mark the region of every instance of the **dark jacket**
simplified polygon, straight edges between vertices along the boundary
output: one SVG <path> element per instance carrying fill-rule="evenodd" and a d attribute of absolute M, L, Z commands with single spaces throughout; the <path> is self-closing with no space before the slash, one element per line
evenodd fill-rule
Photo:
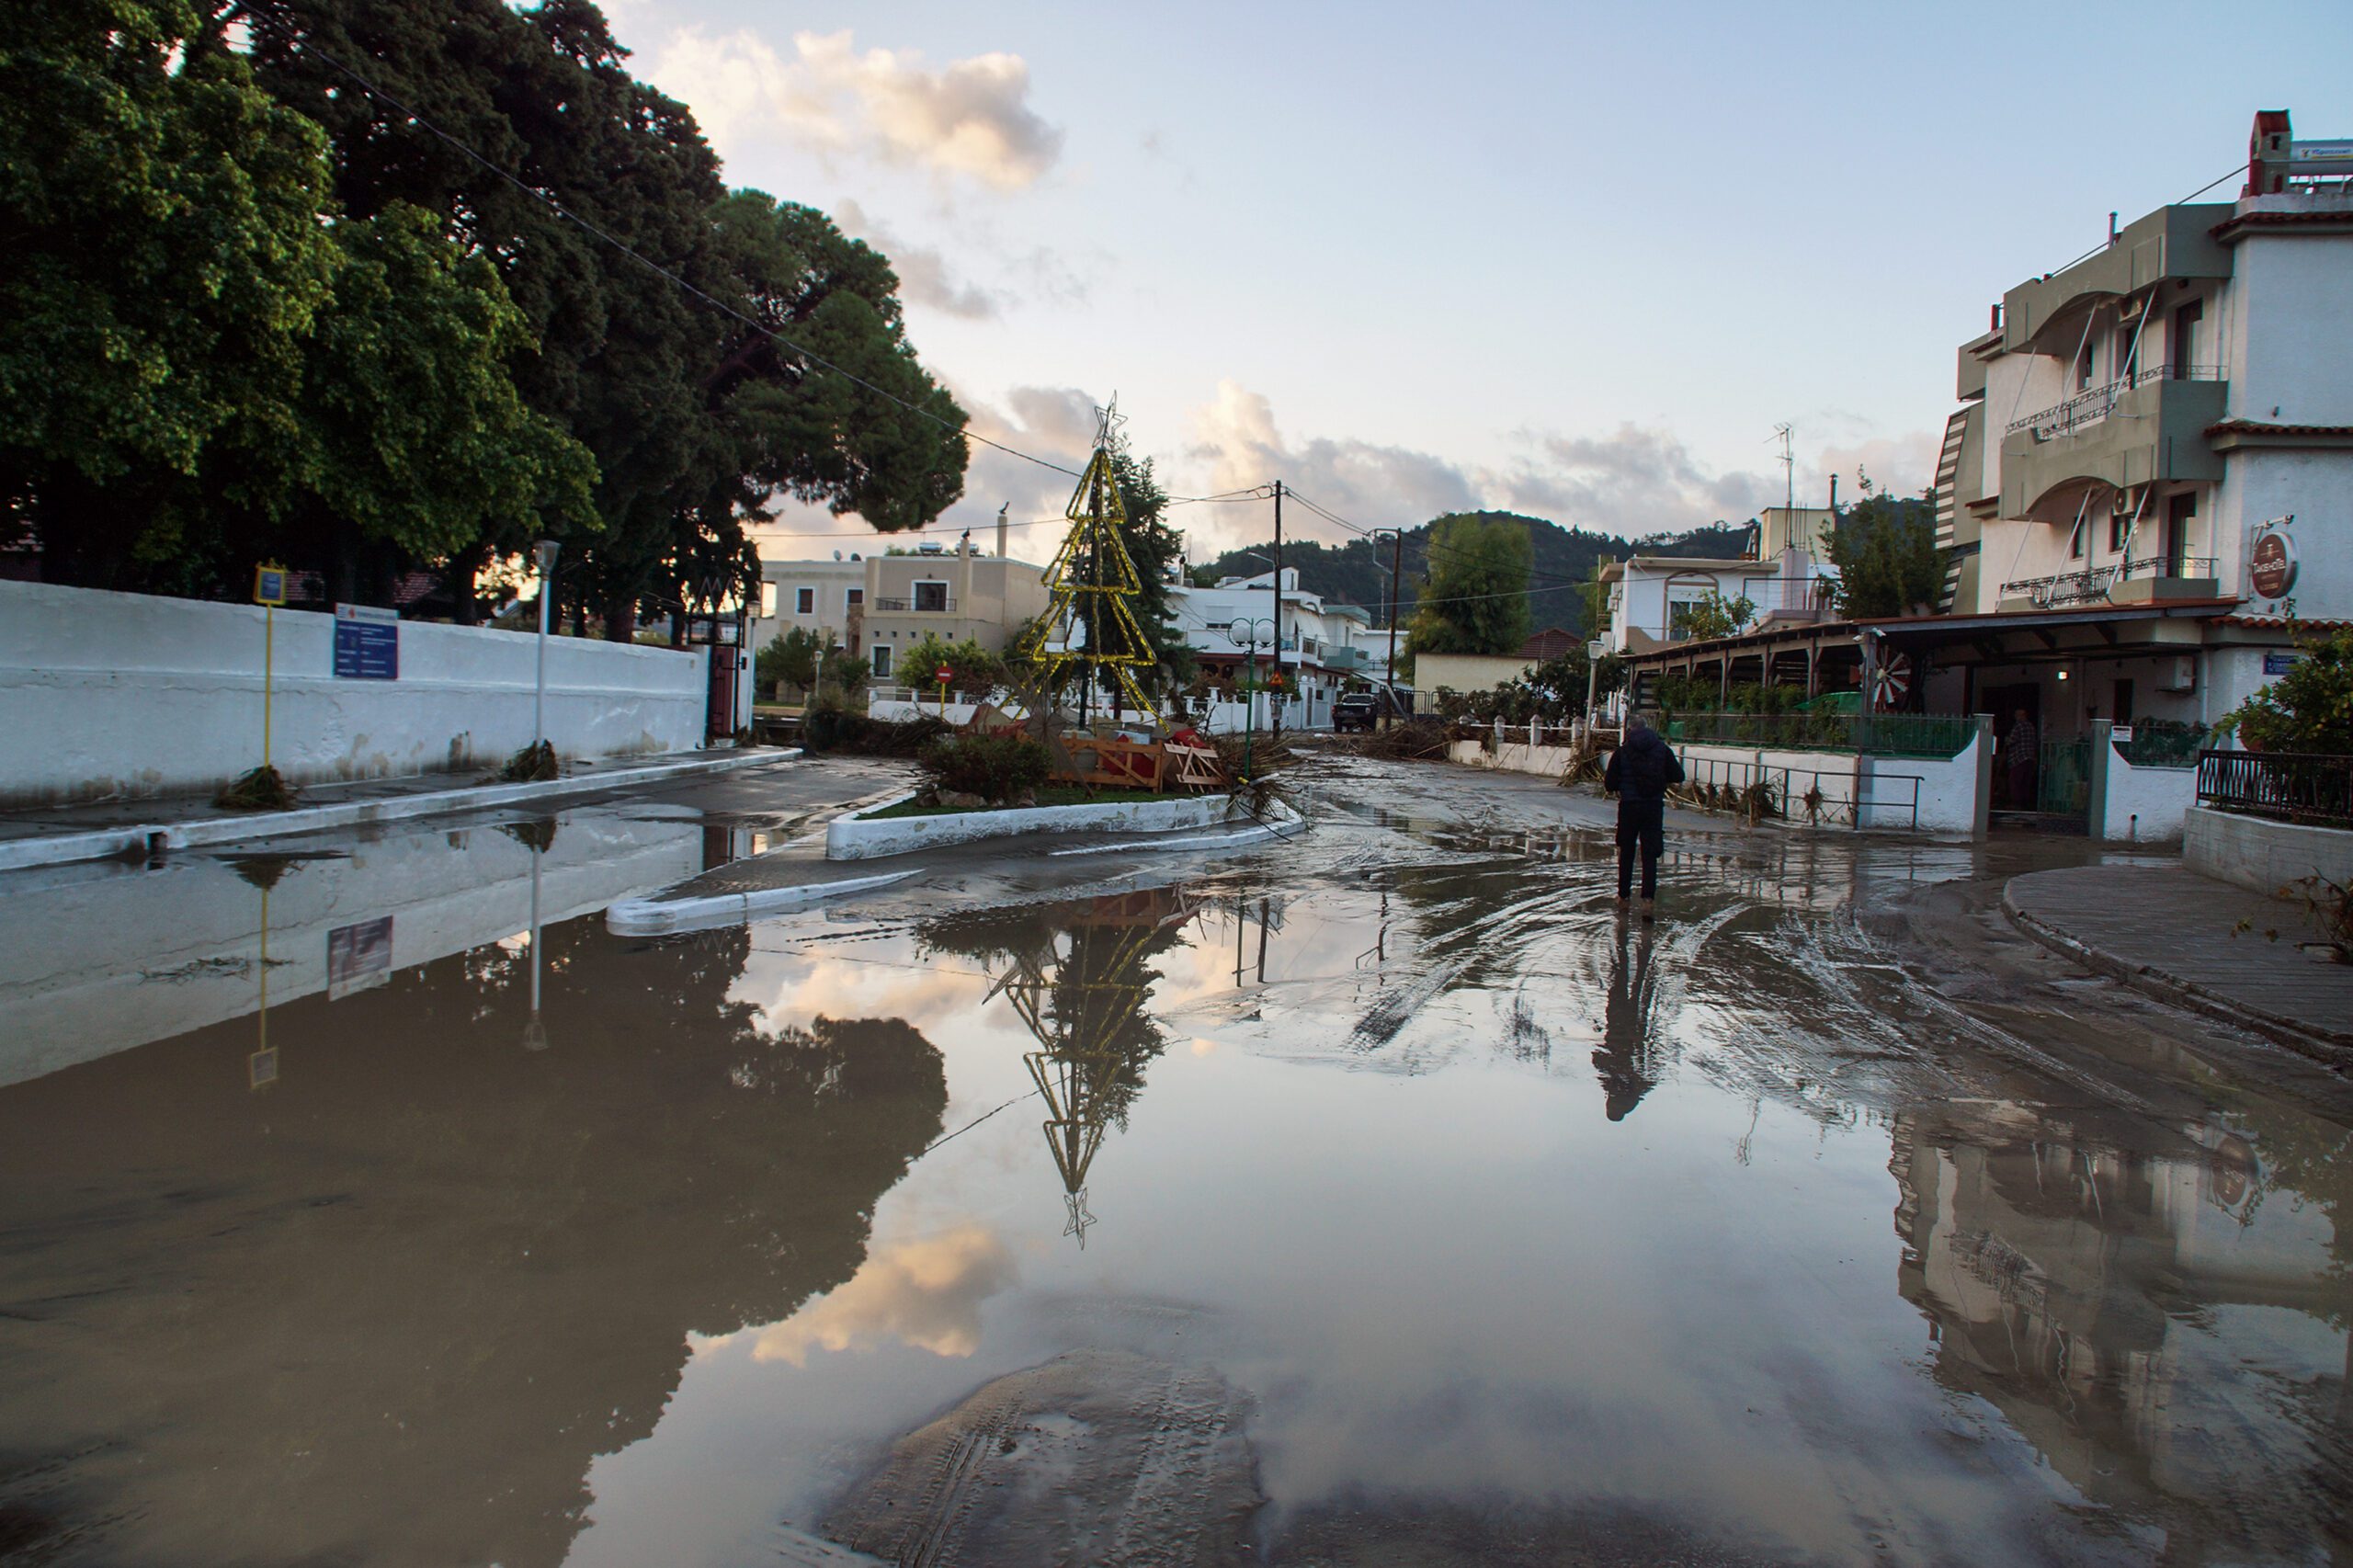
<path fill-rule="evenodd" d="M 1661 802 L 1669 786 L 1684 782 L 1685 773 L 1679 759 L 1655 731 L 1646 728 L 1633 730 L 1611 756 L 1605 773 L 1604 790 L 1617 794 L 1624 804 L 1644 805 Z"/>

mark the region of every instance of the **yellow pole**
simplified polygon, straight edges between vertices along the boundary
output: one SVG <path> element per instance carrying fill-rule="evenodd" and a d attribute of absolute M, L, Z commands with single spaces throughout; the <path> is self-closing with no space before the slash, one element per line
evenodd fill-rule
<path fill-rule="evenodd" d="M 271 710 L 274 665 L 274 606 L 266 606 L 265 699 L 264 746 L 263 766 L 267 768 L 270 764 L 271 740 Z"/>

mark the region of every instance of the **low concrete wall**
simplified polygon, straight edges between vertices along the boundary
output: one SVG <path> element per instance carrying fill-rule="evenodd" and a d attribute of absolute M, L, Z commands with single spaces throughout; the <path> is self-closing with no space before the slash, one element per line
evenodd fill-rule
<path fill-rule="evenodd" d="M 209 791 L 260 762 L 266 614 L 261 608 L 0 581 L 0 805 Z M 339 678 L 334 675 L 334 617 L 315 612 L 278 611 L 272 633 L 272 761 L 297 784 L 472 768 L 500 761 L 531 741 L 536 637 L 486 629 L 404 622 L 400 628 L 397 680 Z M 670 752 L 699 745 L 705 722 L 707 649 L 679 651 L 551 637 L 547 660 L 548 738 L 566 756 L 608 756 Z"/>
<path fill-rule="evenodd" d="M 2193 805 L 2187 811 L 2184 825 L 2184 863 L 2192 870 L 2270 895 L 2314 873 L 2341 884 L 2353 884 L 2353 831 L 2295 824 Z"/>
<path fill-rule="evenodd" d="M 1449 756 L 1452 761 L 1468 766 L 1533 774 L 1558 779 L 1563 775 L 1574 755 L 1572 748 L 1509 742 L 1500 743 L 1493 753 L 1488 752 L 1481 741 L 1449 742 Z"/>
<path fill-rule="evenodd" d="M 867 813 L 887 810 L 914 797 L 912 790 L 832 820 L 826 829 L 826 856 L 835 860 L 866 859 L 995 837 L 1089 831 L 1157 833 L 1208 826 L 1227 821 L 1230 798 L 1223 794 L 1077 805 L 958 812 L 875 820 Z"/>
<path fill-rule="evenodd" d="M 1688 744 L 1676 748 L 1692 782 L 1725 784 L 1742 790 L 1762 776 L 1777 786 L 1787 778 L 1791 820 L 1806 820 L 1802 800 L 1817 789 L 1824 823 L 1866 829 L 1970 834 L 1979 829 L 1980 735 L 1953 758 L 1881 757 L 1846 753 L 1747 748 Z"/>
<path fill-rule="evenodd" d="M 2183 836 L 2188 814 L 2197 802 L 2196 767 L 2162 767 L 2133 765 L 2111 746 L 2108 764 L 2106 802 L 2101 835 L 2108 841 L 2142 843 L 2179 841 Z"/>

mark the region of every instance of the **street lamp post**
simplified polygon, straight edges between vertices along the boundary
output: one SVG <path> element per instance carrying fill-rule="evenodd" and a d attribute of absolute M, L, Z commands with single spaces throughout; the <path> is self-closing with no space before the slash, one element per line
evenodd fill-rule
<path fill-rule="evenodd" d="M 1245 710 L 1245 748 L 1244 768 L 1245 781 L 1252 772 L 1256 676 L 1256 650 L 1262 646 L 1273 647 L 1273 623 L 1265 618 L 1236 618 L 1227 629 L 1230 641 L 1245 652 L 1249 660 L 1244 692 Z"/>
<path fill-rule="evenodd" d="M 545 665 L 550 620 L 550 596 L 560 549 L 558 541 L 543 540 L 537 543 L 534 553 L 540 581 L 538 613 L 534 722 L 534 753 L 546 744 L 544 720 Z"/>

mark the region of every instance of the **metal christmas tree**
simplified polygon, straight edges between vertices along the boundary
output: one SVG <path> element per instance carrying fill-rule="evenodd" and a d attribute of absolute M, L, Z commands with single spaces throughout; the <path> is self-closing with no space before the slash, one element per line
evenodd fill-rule
<path fill-rule="evenodd" d="M 1114 404 L 1099 410 L 1095 449 L 1064 514 L 1073 523 L 1044 578 L 1052 598 L 1048 611 L 1019 653 L 1043 667 L 1047 692 L 1058 695 L 1072 664 L 1083 664 L 1088 694 L 1103 685 L 1107 670 L 1131 704 L 1155 724 L 1159 719 L 1136 680 L 1136 669 L 1155 664 L 1155 656 L 1129 605 L 1142 588 L 1123 537 L 1127 520 L 1111 460 L 1120 420 Z"/>

